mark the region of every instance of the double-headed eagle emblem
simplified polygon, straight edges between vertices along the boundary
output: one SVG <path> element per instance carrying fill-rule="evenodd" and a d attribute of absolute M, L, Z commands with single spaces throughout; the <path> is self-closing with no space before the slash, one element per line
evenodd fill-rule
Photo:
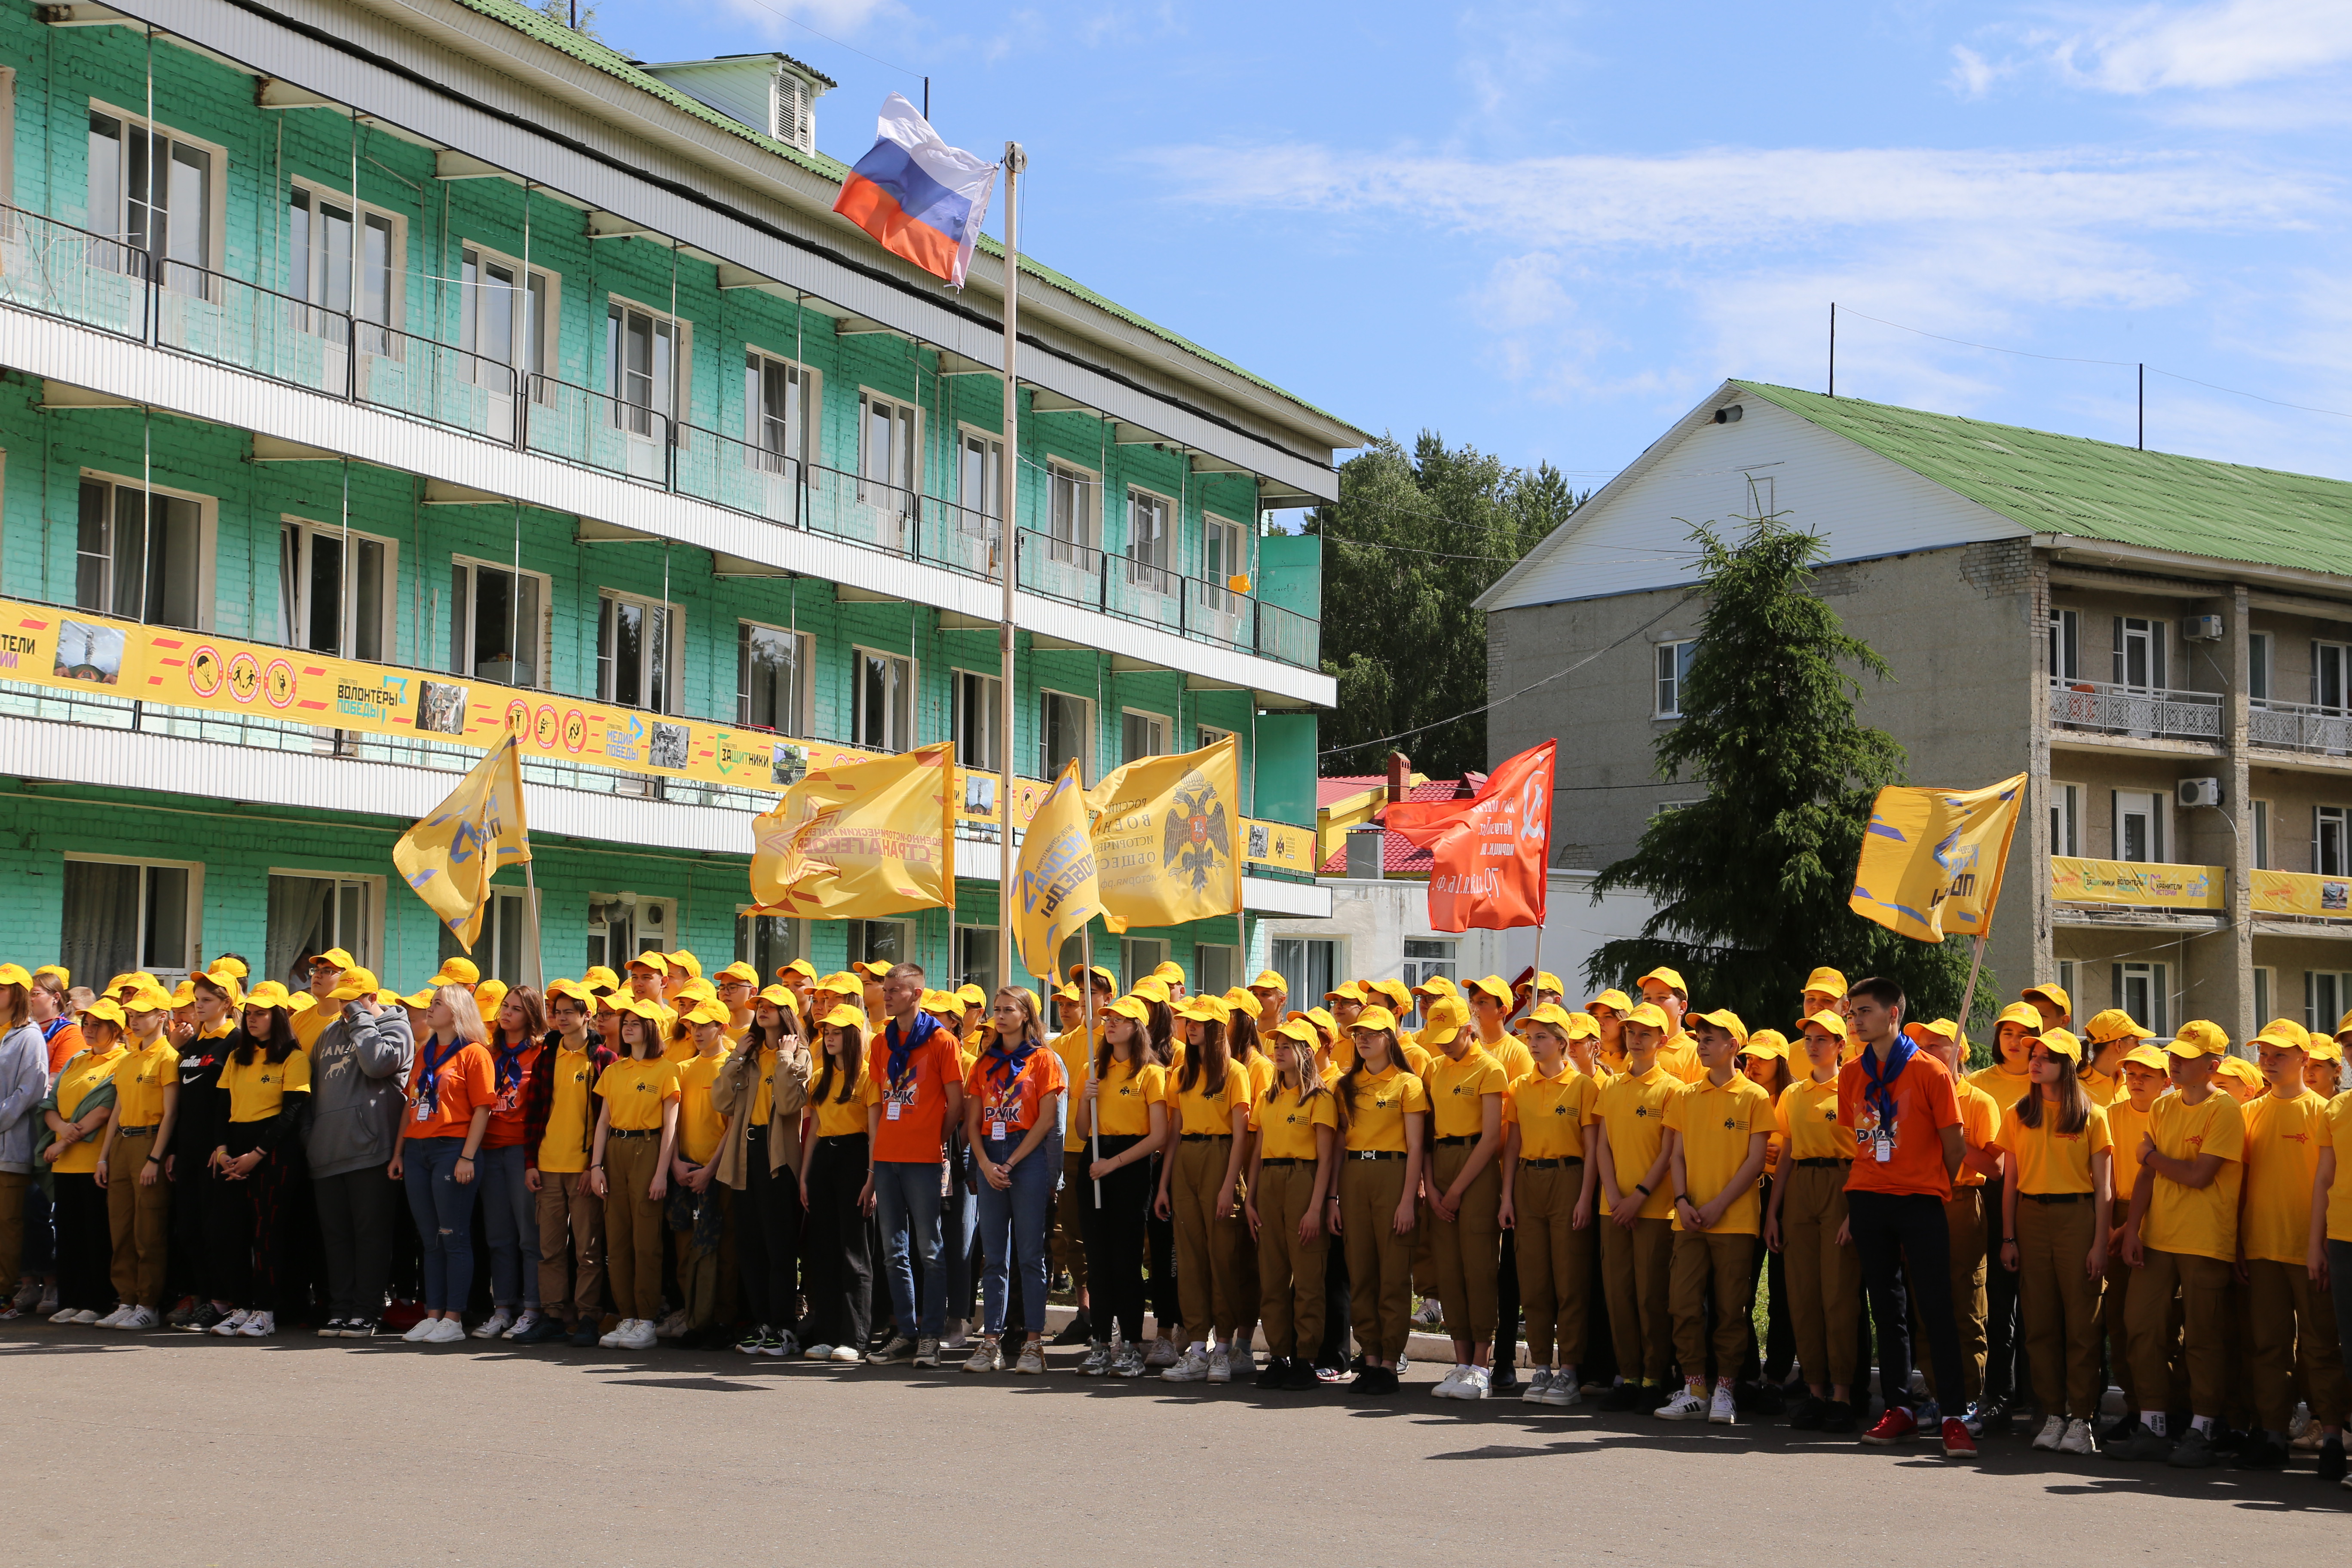
<path fill-rule="evenodd" d="M 1198 771 L 1188 773 L 1171 794 L 1164 822 L 1162 873 L 1176 879 L 1189 876 L 1193 892 L 1203 892 L 1209 880 L 1233 855 L 1233 840 L 1225 808 L 1213 785 Z"/>

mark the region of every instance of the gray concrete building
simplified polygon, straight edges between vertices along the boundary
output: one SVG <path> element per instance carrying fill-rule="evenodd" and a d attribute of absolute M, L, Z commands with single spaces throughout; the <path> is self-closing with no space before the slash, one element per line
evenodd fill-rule
<path fill-rule="evenodd" d="M 1698 404 L 1487 593 L 1490 691 L 1509 693 L 1605 648 L 1583 669 L 1496 709 L 1488 719 L 1492 759 L 1559 737 L 1553 863 L 1600 868 L 1629 852 L 1652 813 L 1698 793 L 1655 778 L 1653 745 L 1679 718 L 1679 686 L 1702 621 L 1690 525 L 1774 514 L 1825 542 L 1815 589 L 1893 667 L 1894 679 L 1864 686 L 1863 714 L 1906 746 L 1912 782 L 1973 787 L 2023 771 L 2032 784 L 1988 954 L 2007 990 L 2056 980 L 2074 995 L 2077 1018 L 2118 1005 L 2166 1037 L 2189 1018 L 2213 1018 L 2240 1041 L 2276 1015 L 2332 1030 L 2352 990 L 2352 485 L 1735 380 Z"/>

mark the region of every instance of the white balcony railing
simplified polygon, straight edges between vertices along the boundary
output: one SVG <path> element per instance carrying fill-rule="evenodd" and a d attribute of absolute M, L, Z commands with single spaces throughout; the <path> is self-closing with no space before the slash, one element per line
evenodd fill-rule
<path fill-rule="evenodd" d="M 2342 710 L 2305 704 L 2273 701 L 2254 702 L 2249 711 L 2249 740 L 2251 744 L 2334 755 L 2352 754 L 2352 716 Z"/>
<path fill-rule="evenodd" d="M 2053 680 L 2051 694 L 2051 721 L 2054 726 L 2147 739 L 2168 738 L 2220 742 L 2223 738 L 2221 699 L 2217 693 L 2128 687 L 2116 684 L 2076 680 Z"/>

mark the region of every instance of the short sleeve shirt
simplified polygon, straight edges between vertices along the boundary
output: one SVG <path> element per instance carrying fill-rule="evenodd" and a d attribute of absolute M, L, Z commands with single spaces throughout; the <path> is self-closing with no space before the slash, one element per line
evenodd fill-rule
<path fill-rule="evenodd" d="M 2044 1101 L 2038 1127 L 2026 1127 L 2014 1105 L 2002 1111 L 1998 1144 L 2013 1162 L 2020 1195 L 2037 1194 L 2089 1194 L 2095 1192 L 2094 1155 L 2111 1147 L 2111 1130 L 2105 1110 L 2094 1105 L 2082 1131 L 2070 1133 L 2059 1130 L 2057 1110 Z"/>
<path fill-rule="evenodd" d="M 1839 1083 L 1839 1121 L 1853 1137 L 1854 1159 L 1849 1169 L 1847 1190 L 1900 1195 L 1930 1195 L 1948 1201 L 1952 1185 L 1945 1163 L 1941 1129 L 1963 1125 L 1951 1076 L 1942 1064 L 1924 1052 L 1916 1051 L 1890 1085 L 1895 1118 L 1888 1159 L 1876 1158 L 1880 1116 L 1869 1099 L 1865 1062 L 1860 1058 L 1841 1067 Z"/>
<path fill-rule="evenodd" d="M 1777 1125 L 1768 1091 L 1736 1071 L 1727 1084 L 1718 1086 L 1705 1079 L 1686 1086 L 1665 1108 L 1664 1124 L 1680 1137 L 1689 1195 L 1695 1203 L 1708 1203 L 1737 1177 L 1748 1154 L 1755 1134 L 1769 1134 Z M 1760 1227 L 1760 1185 L 1751 1181 L 1728 1202 L 1708 1235 L 1756 1235 Z M 1685 1228 L 1680 1215 L 1672 1215 L 1675 1230 Z"/>
<path fill-rule="evenodd" d="M 1474 1043 L 1458 1060 L 1442 1052 L 1433 1058 L 1423 1079 L 1431 1110 L 1433 1136 L 1450 1138 L 1479 1136 L 1483 1128 L 1483 1100 L 1488 1094 L 1500 1098 L 1508 1085 L 1505 1070 L 1496 1059 Z"/>
<path fill-rule="evenodd" d="M 1346 1148 L 1354 1152 L 1374 1151 L 1405 1152 L 1407 1146 L 1404 1117 L 1426 1111 L 1428 1102 L 1422 1080 L 1415 1075 L 1393 1066 L 1378 1074 L 1357 1073 L 1352 1081 L 1352 1102 L 1348 1108 Z M 1337 1092 L 1347 1093 L 1350 1083 L 1343 1078 Z"/>
<path fill-rule="evenodd" d="M 1608 1146 L 1621 1195 L 1630 1196 L 1657 1159 L 1664 1139 L 1667 1104 L 1682 1090 L 1683 1082 L 1654 1063 L 1648 1073 L 1637 1075 L 1629 1072 L 1612 1079 L 1600 1089 L 1596 1110 Z M 1641 1205 L 1641 1218 L 1669 1218 L 1673 1202 L 1671 1185 L 1661 1181 Z M 1603 1213 L 1608 1212 L 1605 1191 L 1602 1196 Z"/>
<path fill-rule="evenodd" d="M 958 1041 L 950 1032 L 940 1028 L 909 1052 L 904 1074 L 894 1081 L 888 1073 L 889 1053 L 887 1031 L 875 1038 L 869 1049 L 867 1073 L 877 1085 L 882 1114 L 871 1157 L 882 1163 L 940 1163 L 943 1158 L 943 1129 L 948 1088 L 962 1083 L 964 1068 Z"/>
<path fill-rule="evenodd" d="M 1261 1135 L 1260 1152 L 1263 1159 L 1291 1159 L 1313 1161 L 1318 1157 L 1316 1128 L 1337 1129 L 1337 1107 L 1334 1096 L 1325 1091 L 1302 1100 L 1297 1090 L 1276 1086 L 1252 1101 L 1251 1128 Z"/>
<path fill-rule="evenodd" d="M 488 1050 L 478 1042 L 467 1042 L 440 1063 L 432 1075 L 437 1089 L 437 1100 L 426 1092 L 427 1059 L 434 1042 L 429 1038 L 418 1043 L 409 1087 L 409 1106 L 403 1134 L 409 1138 L 467 1137 L 475 1108 L 494 1104 L 493 1062 Z"/>
<path fill-rule="evenodd" d="M 964 1083 L 964 1093 L 980 1103 L 982 1137 L 1017 1141 L 1037 1124 L 1048 1097 L 1066 1089 L 1066 1079 L 1060 1057 L 1047 1046 L 1032 1049 L 1016 1071 L 1008 1071 L 1009 1058 L 983 1052 L 975 1060 Z"/>
<path fill-rule="evenodd" d="M 649 1060 L 623 1057 L 607 1066 L 598 1079 L 595 1092 L 606 1101 L 611 1130 L 631 1131 L 649 1131 L 661 1128 L 663 1103 L 678 1100 L 677 1064 L 656 1058 Z"/>
<path fill-rule="evenodd" d="M 2193 1160 L 2206 1153 L 2219 1156 L 2223 1163 L 2213 1180 L 2202 1188 L 2190 1188 L 2157 1173 L 2141 1233 L 2144 1245 L 2158 1250 L 2211 1258 L 2234 1264 L 2237 1249 L 2238 1214 L 2246 1148 L 2243 1110 L 2231 1095 L 2217 1087 L 2193 1107 L 2176 1092 L 2161 1096 L 2151 1108 L 2147 1134 L 2158 1153 L 2176 1160 Z"/>
<path fill-rule="evenodd" d="M 1520 1159 L 1581 1159 L 1583 1128 L 1594 1122 L 1600 1086 L 1592 1078 L 1566 1064 L 1557 1076 L 1549 1078 L 1532 1071 L 1515 1080 L 1502 1103 L 1505 1125 L 1517 1127 L 1520 1136 Z"/>
<path fill-rule="evenodd" d="M 260 1121 L 280 1113 L 285 1094 L 310 1090 L 310 1059 L 308 1051 L 294 1049 L 281 1062 L 269 1063 L 265 1050 L 256 1047 L 251 1062 L 240 1065 L 232 1053 L 222 1063 L 218 1083 L 230 1095 L 230 1121 L 236 1124 Z"/>

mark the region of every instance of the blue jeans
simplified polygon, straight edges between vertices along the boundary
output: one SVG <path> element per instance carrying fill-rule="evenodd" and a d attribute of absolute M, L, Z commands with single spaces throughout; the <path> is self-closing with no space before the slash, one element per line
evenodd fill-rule
<path fill-rule="evenodd" d="M 1011 1186 L 1001 1191 L 982 1178 L 977 1181 L 978 1226 L 986 1262 L 982 1283 L 984 1332 L 1000 1334 L 1005 1322 L 1009 1268 L 1017 1257 L 1025 1330 L 1042 1342 L 1046 1300 L 1046 1238 L 1062 1163 L 1059 1141 L 1049 1137 L 1011 1170 Z M 991 1162 L 1001 1165 L 1018 1146 L 1019 1139 L 990 1140 L 982 1145 Z"/>
<path fill-rule="evenodd" d="M 520 1144 L 481 1150 L 477 1163 L 484 1229 L 489 1252 L 493 1306 L 511 1310 L 519 1305 L 534 1311 L 540 1308 L 539 1270 L 541 1257 L 535 1198 L 525 1184 L 525 1148 Z"/>
<path fill-rule="evenodd" d="M 453 1170 L 463 1149 L 464 1139 L 457 1137 L 408 1139 L 402 1147 L 404 1183 L 421 1242 L 424 1279 L 424 1305 L 428 1311 L 461 1312 L 469 1298 L 473 1273 L 472 1214 L 476 1187 L 456 1183 Z"/>
<path fill-rule="evenodd" d="M 912 1337 L 938 1338 L 942 1331 L 945 1308 L 946 1276 L 940 1258 L 942 1166 L 938 1163 L 877 1162 L 871 1167 L 888 1281 L 898 1334 Z M 915 1298 L 914 1266 L 921 1268 L 924 1300 L 919 1312 Z"/>
<path fill-rule="evenodd" d="M 980 1183 L 968 1146 L 959 1133 L 949 1141 L 950 1184 L 942 1215 L 942 1248 L 946 1279 L 944 1300 L 946 1314 L 961 1320 L 971 1318 L 977 1283 L 973 1272 L 976 1217 L 974 1188 Z"/>

